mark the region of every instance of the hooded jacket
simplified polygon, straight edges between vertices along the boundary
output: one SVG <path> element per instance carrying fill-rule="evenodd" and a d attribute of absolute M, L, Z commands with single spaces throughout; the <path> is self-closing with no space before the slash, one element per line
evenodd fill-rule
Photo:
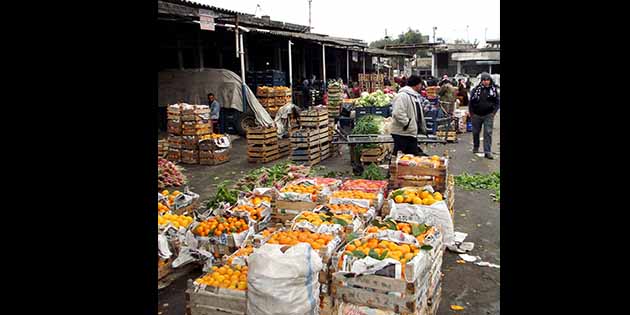
<path fill-rule="evenodd" d="M 401 89 L 393 100 L 393 121 L 391 127 L 391 134 L 406 136 L 411 136 L 415 137 L 419 134 L 417 133 L 426 134 L 427 132 L 426 124 L 424 120 L 422 108 L 422 99 L 420 94 L 407 85 Z M 418 112 L 417 108 L 421 109 Z"/>
<path fill-rule="evenodd" d="M 469 103 L 469 112 L 479 116 L 483 116 L 498 111 L 500 104 L 500 98 L 498 92 L 494 83 L 490 75 L 484 72 L 481 76 L 481 80 L 488 79 L 490 80 L 490 85 L 485 88 L 481 82 L 471 91 Z"/>

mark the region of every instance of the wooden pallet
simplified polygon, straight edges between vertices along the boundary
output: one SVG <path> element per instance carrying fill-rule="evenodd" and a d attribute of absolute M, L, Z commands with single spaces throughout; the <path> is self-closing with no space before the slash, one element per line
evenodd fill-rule
<path fill-rule="evenodd" d="M 263 145 L 255 144 L 248 144 L 247 149 L 248 152 L 262 153 L 267 152 L 278 151 L 279 147 L 279 146 L 276 140 L 276 142 L 272 144 L 261 144 Z"/>
<path fill-rule="evenodd" d="M 188 280 L 187 284 L 188 288 L 185 292 L 186 298 L 186 314 L 191 315 L 243 315 L 247 314 L 247 292 L 235 290 L 214 288 L 215 287 L 206 287 L 195 292 L 195 287 L 192 280 Z"/>
<path fill-rule="evenodd" d="M 426 286 L 427 276 L 420 277 L 412 283 L 408 283 L 403 279 L 397 279 L 375 275 L 363 275 L 353 278 L 345 278 L 342 273 L 337 272 L 333 274 L 332 293 L 336 300 L 359 305 L 364 305 L 373 308 L 392 311 L 404 315 L 415 315 L 422 308 L 422 303 L 419 303 L 426 293 Z M 388 294 L 395 291 L 396 295 Z"/>
<path fill-rule="evenodd" d="M 321 121 L 307 122 L 300 122 L 300 126 L 308 128 L 320 128 L 327 127 L 329 123 L 328 120 L 328 116 L 326 116 L 326 119 Z"/>

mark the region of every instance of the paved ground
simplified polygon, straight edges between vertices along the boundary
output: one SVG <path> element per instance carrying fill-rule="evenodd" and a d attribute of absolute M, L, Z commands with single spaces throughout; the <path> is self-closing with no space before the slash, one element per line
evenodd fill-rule
<path fill-rule="evenodd" d="M 442 299 L 438 314 L 500 314 L 500 273 L 499 269 L 478 266 L 470 263 L 458 264 L 454 261 L 461 259 L 455 254 L 447 251 L 444 258 L 443 273 L 444 273 Z M 475 242 L 475 249 L 469 254 L 480 257 L 485 261 L 500 265 L 500 210 L 499 203 L 493 202 L 489 191 L 465 191 L 456 187 L 455 200 L 455 230 L 469 234 L 466 241 Z M 202 201 L 212 196 L 217 183 L 226 179 L 238 179 L 242 173 L 261 166 L 247 163 L 245 139 L 238 139 L 233 142 L 230 162 L 216 166 L 186 166 L 186 173 L 192 190 L 201 195 Z M 477 172 L 486 173 L 499 170 L 500 160 L 499 136 L 500 132 L 500 113 L 495 120 L 493 147 L 495 154 L 495 161 L 472 155 L 472 133 L 459 134 L 459 143 L 445 145 L 434 145 L 425 149 L 428 154 L 443 154 L 447 148 L 451 157 L 450 172 L 456 175 L 464 172 L 473 173 Z M 185 309 L 184 293 L 187 279 L 197 277 L 201 272 L 196 272 L 180 279 L 158 293 L 159 314 L 184 314 Z M 347 146 L 342 146 L 342 156 L 334 157 L 319 163 L 331 171 L 347 172 L 351 170 Z M 456 312 L 450 310 L 450 304 L 462 305 L 466 310 Z"/>

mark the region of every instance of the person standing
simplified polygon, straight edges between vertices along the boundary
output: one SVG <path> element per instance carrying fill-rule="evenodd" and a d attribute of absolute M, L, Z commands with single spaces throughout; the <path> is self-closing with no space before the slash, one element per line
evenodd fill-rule
<path fill-rule="evenodd" d="M 444 80 L 440 83 L 441 85 L 439 89 L 438 94 L 440 103 L 444 106 L 446 113 L 453 114 L 455 107 L 455 102 L 457 94 L 457 89 L 452 86 L 451 82 L 447 79 L 445 82 Z"/>
<path fill-rule="evenodd" d="M 441 81 L 440 81 L 438 85 L 441 87 L 442 85 L 443 87 L 443 85 L 448 83 L 452 85 L 452 83 L 449 79 L 447 74 L 444 74 Z"/>
<path fill-rule="evenodd" d="M 407 86 L 402 87 L 392 102 L 393 104 L 393 119 L 391 127 L 391 134 L 394 141 L 394 154 L 396 155 L 399 150 L 406 154 L 412 154 L 418 156 L 427 156 L 418 146 L 417 135 L 422 134 L 428 135 L 428 131 L 423 117 L 422 102 L 422 98 L 419 92 L 422 87 L 421 78 L 415 75 L 411 75 L 407 81 Z"/>
<path fill-rule="evenodd" d="M 470 92 L 469 111 L 471 117 L 473 128 L 473 153 L 478 153 L 480 144 L 480 133 L 483 126 L 484 131 L 484 156 L 489 159 L 494 159 L 491 149 L 492 141 L 492 134 L 494 117 L 500 106 L 500 98 L 491 76 L 487 73 L 481 73 L 481 82 Z"/>
<path fill-rule="evenodd" d="M 216 100 L 214 95 L 213 93 L 209 93 L 208 95 L 207 93 L 209 108 L 210 106 L 210 121 L 211 119 L 213 133 L 220 133 L 219 130 L 218 125 L 219 127 L 220 111 L 221 107 L 220 103 Z"/>
<path fill-rule="evenodd" d="M 462 102 L 461 106 L 468 106 L 469 100 L 468 93 L 468 89 L 464 79 L 460 79 L 459 81 L 458 90 L 458 96 L 462 98 Z"/>

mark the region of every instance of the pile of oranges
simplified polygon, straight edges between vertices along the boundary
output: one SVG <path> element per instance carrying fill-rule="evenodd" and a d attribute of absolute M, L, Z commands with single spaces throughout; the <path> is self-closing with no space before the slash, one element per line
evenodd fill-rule
<path fill-rule="evenodd" d="M 242 256 L 249 256 L 252 252 L 253 254 L 253 248 L 251 245 L 240 249 L 233 254 L 228 260 L 227 262 L 230 266 L 232 263 L 233 257 Z"/>
<path fill-rule="evenodd" d="M 385 240 L 379 240 L 376 238 L 367 238 L 369 239 L 358 240 L 354 240 L 347 245 L 342 255 L 346 255 L 355 256 L 361 258 L 369 256 L 375 259 L 382 260 L 386 258 L 390 258 L 401 262 L 403 274 L 405 269 L 405 264 L 411 260 L 418 254 L 420 250 L 417 246 L 408 244 L 397 244 L 397 243 Z M 342 269 L 343 259 L 339 259 L 339 263 L 338 267 Z"/>
<path fill-rule="evenodd" d="M 249 213 L 252 220 L 258 220 L 262 217 L 262 213 L 265 209 L 262 207 L 257 207 L 255 208 L 251 206 L 247 205 L 240 205 L 233 208 L 233 211 L 238 212 L 247 212 Z"/>
<path fill-rule="evenodd" d="M 307 221 L 316 226 L 319 226 L 323 224 L 327 224 L 336 223 L 333 219 L 342 220 L 347 224 L 351 224 L 353 218 L 351 214 L 339 214 L 331 216 L 323 213 L 316 213 L 308 211 L 300 212 L 300 215 L 296 218 L 296 222 Z"/>
<path fill-rule="evenodd" d="M 267 228 L 261 232 L 261 235 L 264 237 L 262 238 L 266 238 L 268 237 L 276 231 L 276 228 L 274 227 L 269 227 Z"/>
<path fill-rule="evenodd" d="M 308 231 L 284 231 L 273 234 L 267 243 L 272 244 L 291 245 L 295 245 L 299 243 L 309 243 L 314 250 L 318 250 L 321 248 L 326 246 L 333 238 L 333 236 L 329 234 L 315 233 Z"/>
<path fill-rule="evenodd" d="M 327 207 L 334 213 L 350 212 L 350 211 L 355 214 L 363 214 L 367 213 L 368 208 L 361 207 L 351 204 L 327 204 L 326 207 Z"/>
<path fill-rule="evenodd" d="M 369 192 L 385 191 L 387 187 L 388 182 L 384 180 L 375 180 L 357 179 L 349 180 L 344 182 L 341 188 L 343 190 L 357 190 Z"/>
<path fill-rule="evenodd" d="M 263 201 L 264 202 L 271 203 L 271 197 L 267 196 L 263 196 L 261 197 L 256 196 L 251 199 L 251 201 L 254 206 L 255 207 L 259 207 Z"/>
<path fill-rule="evenodd" d="M 188 216 L 172 214 L 166 213 L 168 214 L 166 214 L 162 216 L 158 216 L 158 225 L 164 225 L 168 223 L 170 223 L 177 228 L 183 227 L 186 228 L 193 222 L 193 218 Z"/>
<path fill-rule="evenodd" d="M 332 197 L 335 198 L 339 198 L 360 199 L 366 199 L 370 200 L 370 205 L 373 205 L 375 200 L 377 199 L 377 194 L 375 193 L 365 192 L 357 190 L 340 190 L 342 191 L 337 191 L 333 193 Z"/>
<path fill-rule="evenodd" d="M 434 168 L 438 168 L 441 164 L 440 157 L 435 155 L 428 157 L 423 156 L 421 157 L 408 154 L 404 154 L 400 159 L 402 161 L 412 161 L 417 163 L 418 164 L 429 164 L 433 166 Z"/>
<path fill-rule="evenodd" d="M 158 214 L 161 215 L 168 211 L 169 211 L 169 207 L 160 202 L 158 202 Z"/>
<path fill-rule="evenodd" d="M 168 198 L 168 202 L 171 207 L 174 203 L 174 199 L 182 192 L 176 191 L 178 190 L 171 192 L 170 194 L 168 190 L 164 190 L 160 193 L 164 196 Z"/>
<path fill-rule="evenodd" d="M 407 187 L 396 190 L 392 194 L 395 203 L 407 203 L 417 205 L 431 205 L 438 201 L 443 200 L 443 196 L 438 192 L 434 192 L 432 195 L 430 192 L 408 187 Z"/>
<path fill-rule="evenodd" d="M 405 222 L 396 222 L 396 230 L 401 231 L 406 234 L 413 235 L 412 231 L 412 224 Z M 416 238 L 420 244 L 423 244 L 426 236 L 427 235 L 435 231 L 433 227 L 429 227 L 423 231 L 420 235 L 416 236 Z M 371 226 L 366 229 L 366 233 L 376 233 L 380 230 L 385 230 L 389 228 L 385 226 L 378 227 L 374 226 Z"/>
<path fill-rule="evenodd" d="M 195 284 L 203 284 L 214 287 L 245 291 L 247 290 L 247 281 L 248 267 L 239 265 L 233 266 L 225 265 L 221 267 L 213 266 L 211 272 L 202 277 L 195 280 Z"/>
<path fill-rule="evenodd" d="M 313 202 L 317 202 L 317 194 L 322 190 L 322 186 L 320 185 L 304 185 L 300 184 L 296 185 L 294 184 L 290 184 L 282 188 L 281 192 L 289 192 L 305 194 L 311 194 L 311 198 Z"/>
<path fill-rule="evenodd" d="M 220 216 L 211 218 L 206 221 L 202 222 L 196 227 L 194 231 L 196 235 L 203 236 L 219 236 L 223 234 L 234 233 L 240 233 L 244 231 L 248 230 L 248 225 L 246 221 L 241 218 L 237 218 L 233 217 L 225 218 Z"/>

